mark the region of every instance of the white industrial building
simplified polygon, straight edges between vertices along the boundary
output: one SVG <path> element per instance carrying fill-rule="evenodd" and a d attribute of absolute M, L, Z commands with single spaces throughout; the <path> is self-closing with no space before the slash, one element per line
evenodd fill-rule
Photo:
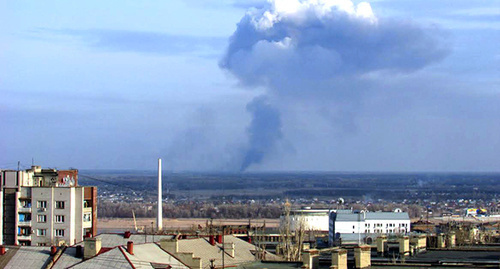
<path fill-rule="evenodd" d="M 312 209 L 309 207 L 305 207 L 301 209 L 290 210 L 290 230 L 295 231 L 298 227 L 302 227 L 303 230 L 310 231 L 318 231 L 329 232 L 329 215 L 332 209 Z M 285 216 L 282 215 L 280 219 L 281 225 L 284 225 Z"/>
<path fill-rule="evenodd" d="M 0 217 L 3 221 L 0 230 L 0 243 L 9 245 L 46 246 L 65 243 L 70 245 L 83 240 L 84 234 L 95 235 L 97 231 L 97 187 L 82 187 L 77 185 L 78 179 L 78 170 L 68 170 L 42 169 L 38 166 L 34 166 L 30 169 L 22 171 L 7 170 L 0 172 Z"/>
<path fill-rule="evenodd" d="M 371 238 L 374 236 L 381 234 L 406 234 L 410 232 L 410 219 L 408 213 L 397 210 L 397 212 L 368 212 L 362 211 L 356 212 L 349 210 L 338 210 L 340 211 L 330 213 L 329 220 L 329 238 L 330 242 L 334 242 L 337 239 L 344 237 L 348 238 L 357 237 L 361 239 L 364 238 Z"/>

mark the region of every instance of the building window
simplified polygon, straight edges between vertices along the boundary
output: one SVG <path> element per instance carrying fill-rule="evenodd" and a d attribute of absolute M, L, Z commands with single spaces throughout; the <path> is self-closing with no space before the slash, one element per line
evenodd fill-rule
<path fill-rule="evenodd" d="M 30 234 L 30 228 L 28 228 L 18 227 L 18 235 L 21 236 L 29 236 Z"/>
<path fill-rule="evenodd" d="M 37 229 L 37 236 L 46 236 L 46 229 Z"/>
<path fill-rule="evenodd" d="M 41 209 L 43 209 L 47 208 L 47 201 L 38 201 L 37 203 L 37 207 Z"/>
<path fill-rule="evenodd" d="M 47 216 L 45 215 L 38 215 L 37 218 L 37 222 L 42 223 L 46 223 L 47 221 Z"/>
<path fill-rule="evenodd" d="M 31 201 L 29 200 L 21 200 L 21 204 L 22 208 L 31 208 Z"/>
<path fill-rule="evenodd" d="M 85 213 L 83 216 L 83 221 L 86 222 L 90 222 L 92 218 L 91 215 L 91 213 Z"/>
<path fill-rule="evenodd" d="M 37 246 L 47 246 L 47 243 L 38 243 Z"/>
<path fill-rule="evenodd" d="M 58 237 L 64 237 L 64 229 L 55 229 L 55 236 Z"/>
<path fill-rule="evenodd" d="M 56 201 L 55 206 L 56 209 L 64 209 L 65 207 L 65 202 L 63 201 Z"/>
<path fill-rule="evenodd" d="M 55 218 L 55 223 L 64 223 L 65 219 L 65 216 L 63 215 L 56 215 Z"/>
<path fill-rule="evenodd" d="M 31 221 L 31 214 L 20 213 L 19 216 L 19 222 L 27 222 Z"/>

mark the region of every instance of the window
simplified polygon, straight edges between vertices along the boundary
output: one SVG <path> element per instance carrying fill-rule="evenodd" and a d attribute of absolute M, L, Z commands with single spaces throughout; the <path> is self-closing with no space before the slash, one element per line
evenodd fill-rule
<path fill-rule="evenodd" d="M 27 213 L 20 213 L 19 216 L 19 222 L 26 222 L 31 221 L 31 214 Z"/>
<path fill-rule="evenodd" d="M 37 222 L 42 223 L 48 222 L 47 221 L 47 216 L 45 215 L 38 215 L 37 218 Z"/>
<path fill-rule="evenodd" d="M 64 229 L 55 229 L 55 236 L 58 237 L 63 237 L 64 235 Z"/>
<path fill-rule="evenodd" d="M 41 246 L 47 246 L 47 243 L 39 243 L 36 245 Z"/>
<path fill-rule="evenodd" d="M 83 221 L 86 222 L 90 222 L 92 218 L 91 217 L 91 213 L 85 213 L 83 216 Z"/>
<path fill-rule="evenodd" d="M 31 208 L 31 201 L 29 200 L 21 200 L 21 206 L 24 208 Z"/>
<path fill-rule="evenodd" d="M 30 234 L 30 229 L 28 228 L 18 227 L 18 235 L 21 236 L 29 236 Z"/>
<path fill-rule="evenodd" d="M 47 206 L 47 201 L 38 201 L 37 203 L 37 207 L 43 209 L 45 209 Z"/>
<path fill-rule="evenodd" d="M 55 218 L 55 223 L 64 223 L 65 217 L 64 215 L 56 215 Z"/>
<path fill-rule="evenodd" d="M 65 202 L 63 201 L 56 201 L 55 206 L 56 209 L 64 209 L 65 207 Z"/>
<path fill-rule="evenodd" d="M 37 236 L 46 236 L 46 229 L 37 229 Z"/>

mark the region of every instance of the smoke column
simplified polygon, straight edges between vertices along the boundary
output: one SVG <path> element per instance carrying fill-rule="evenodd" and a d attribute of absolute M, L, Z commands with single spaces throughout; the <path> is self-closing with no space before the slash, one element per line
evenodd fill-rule
<path fill-rule="evenodd" d="M 219 65 L 237 78 L 242 85 L 248 88 L 264 87 L 280 105 L 291 106 L 306 99 L 310 101 L 323 104 L 330 102 L 326 107 L 337 108 L 339 103 L 349 104 L 351 111 L 341 111 L 340 115 L 331 115 L 336 118 L 355 114 L 357 104 L 366 89 L 370 88 L 375 95 L 377 90 L 372 86 L 388 77 L 416 71 L 441 60 L 449 53 L 442 32 L 436 28 L 424 28 L 410 21 L 376 17 L 369 3 L 365 2 L 355 4 L 350 0 L 271 0 L 262 8 L 249 10 L 239 23 L 231 38 L 226 52 Z M 248 105 L 247 110 L 252 113 L 253 119 L 248 129 L 249 146 L 242 160 L 241 171 L 253 164 L 260 163 L 276 144 L 284 135 L 281 130 L 280 112 L 268 102 L 258 98 Z"/>
<path fill-rule="evenodd" d="M 281 129 L 282 125 L 279 111 L 275 108 L 271 106 L 265 96 L 261 96 L 256 98 L 246 106 L 247 110 L 252 114 L 252 119 L 247 131 L 249 139 L 249 145 L 247 150 L 245 150 L 241 166 L 239 171 L 244 171 L 251 165 L 261 163 L 264 157 L 275 148 L 276 144 L 283 136 Z"/>

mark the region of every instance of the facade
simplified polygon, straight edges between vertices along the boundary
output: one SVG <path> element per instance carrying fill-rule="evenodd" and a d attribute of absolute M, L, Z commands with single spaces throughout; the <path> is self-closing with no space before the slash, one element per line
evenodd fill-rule
<path fill-rule="evenodd" d="M 302 227 L 305 231 L 321 231 L 328 232 L 329 228 L 329 213 L 333 211 L 330 209 L 312 209 L 308 207 L 300 209 L 290 210 L 290 230 L 293 231 L 297 230 L 298 227 Z M 285 216 L 282 215 L 280 218 L 280 222 L 282 226 L 285 224 Z"/>
<path fill-rule="evenodd" d="M 81 241 L 86 234 L 95 235 L 97 231 L 97 187 L 84 187 L 78 186 L 78 170 L 70 170 L 42 169 L 38 166 L 34 166 L 30 169 L 22 171 L 5 170 L 0 172 L 0 216 L 3 221 L 0 231 L 0 243 L 8 245 L 47 246 L 64 243 L 71 245 Z"/>
<path fill-rule="evenodd" d="M 365 211 L 356 212 L 343 210 L 336 212 L 331 212 L 329 219 L 329 241 L 334 242 L 345 235 L 351 238 L 353 234 L 358 236 L 360 238 L 364 238 L 368 236 L 383 234 L 406 234 L 410 232 L 410 219 L 408 213 L 404 212 L 363 212 Z"/>

